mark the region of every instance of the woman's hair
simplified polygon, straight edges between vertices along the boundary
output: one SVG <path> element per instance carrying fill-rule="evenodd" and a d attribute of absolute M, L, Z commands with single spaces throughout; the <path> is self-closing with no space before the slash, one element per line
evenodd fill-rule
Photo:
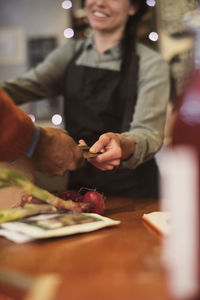
<path fill-rule="evenodd" d="M 148 8 L 148 7 L 145 0 L 129 0 L 131 4 L 135 7 L 137 11 L 134 15 L 130 15 L 127 22 L 121 42 L 122 58 L 121 70 L 123 73 L 126 72 L 127 66 L 129 65 L 130 61 L 133 51 L 135 51 L 136 42 L 137 30 L 138 25 L 143 15 L 147 12 Z"/>

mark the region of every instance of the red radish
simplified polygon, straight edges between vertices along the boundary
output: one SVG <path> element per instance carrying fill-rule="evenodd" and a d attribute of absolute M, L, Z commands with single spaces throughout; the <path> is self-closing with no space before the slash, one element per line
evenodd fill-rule
<path fill-rule="evenodd" d="M 75 202 L 81 202 L 82 200 L 82 196 L 79 192 L 72 190 L 67 190 L 67 191 L 60 194 L 59 197 L 60 198 L 64 200 L 71 200 Z"/>
<path fill-rule="evenodd" d="M 77 202 L 77 206 L 78 207 L 74 208 L 74 211 L 84 212 L 88 212 L 102 214 L 104 211 L 104 200 L 103 195 L 98 192 L 94 190 L 90 190 L 83 195 L 85 196 L 82 196 L 79 192 L 72 190 L 67 190 L 67 191 L 60 194 L 59 197 L 60 198 L 67 201 L 72 200 L 73 202 Z M 84 189 L 89 190 L 85 188 L 82 188 L 82 192 Z"/>
<path fill-rule="evenodd" d="M 82 202 L 86 203 L 90 203 L 89 210 L 87 211 L 94 213 L 102 214 L 104 211 L 104 200 L 103 195 L 98 192 L 93 190 L 94 191 L 89 191 L 83 195 Z"/>

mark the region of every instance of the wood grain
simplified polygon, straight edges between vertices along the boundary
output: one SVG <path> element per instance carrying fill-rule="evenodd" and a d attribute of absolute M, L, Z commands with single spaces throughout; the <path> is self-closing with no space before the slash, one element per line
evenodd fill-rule
<path fill-rule="evenodd" d="M 59 238 L 33 242 L 24 244 L 15 244 L 3 238 L 0 239 L 0 267 L 20 272 L 36 279 L 39 275 L 51 273 L 58 274 L 61 278 L 61 283 L 57 291 L 55 300 L 83 300 L 87 299 L 104 300 L 144 300 L 166 300 L 170 299 L 169 294 L 167 290 L 165 276 L 160 262 L 161 244 L 161 237 L 154 232 L 145 225 L 142 220 L 142 215 L 159 209 L 157 201 L 151 200 L 124 198 L 108 198 L 106 201 L 106 208 L 105 215 L 117 220 L 121 220 L 121 224 L 115 227 L 103 229 L 95 232 L 68 237 Z M 1 284 L 0 291 L 5 290 L 12 296 L 12 289 Z M 22 291 L 15 291 L 15 299 L 22 299 Z"/>

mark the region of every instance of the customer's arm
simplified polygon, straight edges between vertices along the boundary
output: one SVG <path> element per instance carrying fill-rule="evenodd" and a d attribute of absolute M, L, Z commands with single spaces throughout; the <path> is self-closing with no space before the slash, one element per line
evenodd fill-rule
<path fill-rule="evenodd" d="M 68 135 L 66 131 L 52 128 L 42 128 L 36 129 L 29 116 L 16 106 L 7 94 L 0 90 L 0 133 L 1 131 L 0 140 L 0 161 L 8 161 L 16 159 L 22 155 L 26 155 L 33 164 L 36 169 L 48 175 L 63 175 L 68 170 L 73 170 L 81 166 L 84 159 L 81 151 L 73 139 Z"/>
<path fill-rule="evenodd" d="M 32 121 L 28 115 L 27 115 L 15 105 L 7 94 L 0 90 L 0 133 L 1 131 L 0 138 L 0 161 L 6 161 L 13 160 L 17 158 L 21 155 L 25 153 L 29 146 L 32 140 L 34 133 L 34 125 Z"/>

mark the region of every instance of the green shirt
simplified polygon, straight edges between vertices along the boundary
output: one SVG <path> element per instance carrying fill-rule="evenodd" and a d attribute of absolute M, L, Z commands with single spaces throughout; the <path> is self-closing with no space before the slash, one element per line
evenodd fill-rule
<path fill-rule="evenodd" d="M 169 70 L 167 64 L 158 53 L 141 44 L 137 44 L 137 53 L 139 56 L 139 68 L 138 91 L 138 96 L 132 123 L 128 132 L 124 132 L 123 135 L 131 137 L 136 143 L 136 149 L 134 155 L 122 163 L 123 167 L 130 168 L 134 168 L 143 162 L 152 158 L 158 151 L 161 147 L 163 142 L 166 113 L 166 109 L 169 97 Z M 50 98 L 63 94 L 62 85 L 64 73 L 69 61 L 82 44 L 84 48 L 81 54 L 76 61 L 76 64 L 98 68 L 104 68 L 112 70 L 119 70 L 121 62 L 120 57 L 120 49 L 118 45 L 106 51 L 100 57 L 94 45 L 92 36 L 84 40 L 79 41 L 71 40 L 54 51 L 46 58 L 46 60 L 20 78 L 1 83 L 0 87 L 8 93 L 17 104 L 20 104 L 32 101 L 36 101 L 45 98 Z"/>

